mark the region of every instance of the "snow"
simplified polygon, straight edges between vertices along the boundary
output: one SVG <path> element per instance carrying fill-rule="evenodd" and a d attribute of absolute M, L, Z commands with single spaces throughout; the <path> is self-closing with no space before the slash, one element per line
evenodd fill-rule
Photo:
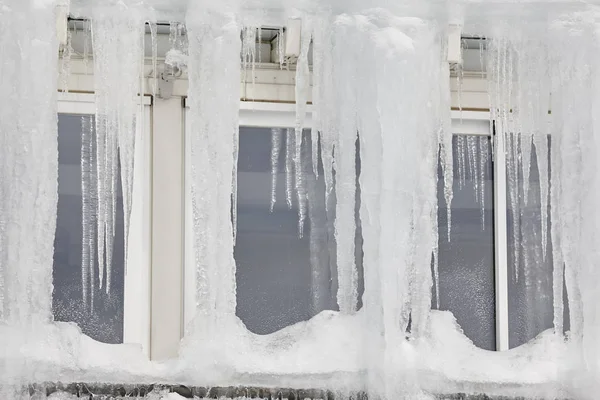
<path fill-rule="evenodd" d="M 343 1 L 319 2 L 286 0 L 224 1 L 73 1 L 72 12 L 90 17 L 97 112 L 94 121 L 84 120 L 81 156 L 83 200 L 82 301 L 93 304 L 90 287 L 97 284 L 110 291 L 117 185 L 121 183 L 127 240 L 134 172 L 136 117 L 143 88 L 143 25 L 150 23 L 154 87 L 157 79 L 156 23 L 161 19 L 186 21 L 172 24 L 167 64 L 188 71 L 193 223 L 197 315 L 181 344 L 180 358 L 161 363 L 149 362 L 136 345 L 105 345 L 89 339 L 73 324 L 51 323 L 52 257 L 57 195 L 56 93 L 59 59 L 53 1 L 0 2 L 0 88 L 8 100 L 0 110 L 0 334 L 3 344 L 0 355 L 1 393 L 28 382 L 77 380 L 135 382 L 164 381 L 200 385 L 326 386 L 347 391 L 367 390 L 371 396 L 390 399 L 428 398 L 432 392 L 481 391 L 530 396 L 592 398 L 600 387 L 600 310 L 597 299 L 600 226 L 599 197 L 600 38 L 598 5 L 575 2 L 471 2 L 439 5 L 435 2 Z M 461 21 L 475 33 L 490 36 L 486 51 L 491 115 L 507 160 L 508 195 L 513 215 L 510 231 L 514 242 L 514 283 L 537 274 L 546 258 L 552 256 L 554 327 L 523 346 L 502 353 L 479 350 L 463 333 L 450 312 L 431 310 L 433 286 L 439 293 L 437 200 L 438 160 L 442 163 L 445 201 L 450 214 L 455 176 L 462 188 L 468 178 L 474 182 L 475 196 L 483 210 L 487 138 L 458 137 L 458 171 L 453 170 L 449 75 L 445 37 L 448 20 Z M 274 205 L 279 161 L 284 157 L 287 207 L 297 207 L 299 236 L 310 229 L 311 278 L 316 289 L 337 283 L 339 311 L 322 311 L 311 319 L 263 336 L 250 333 L 236 315 L 236 266 L 233 254 L 236 228 L 239 86 L 241 72 L 254 74 L 257 58 L 255 42 L 261 26 L 275 21 L 281 25 L 290 17 L 302 19 L 302 41 L 296 72 L 296 121 L 293 129 L 273 129 L 270 158 L 272 178 L 271 211 Z M 530 231 L 524 229 L 523 207 L 531 204 L 532 153 L 540 176 L 539 219 Z M 355 253 L 357 179 L 359 185 L 365 291 L 358 311 L 358 275 Z M 310 159 L 304 132 L 311 79 L 308 52 L 313 39 L 312 91 L 314 104 Z M 326 210 L 316 207 L 315 183 L 320 164 L 324 172 Z M 66 90 L 72 50 L 68 41 L 61 62 L 61 89 Z M 567 290 L 571 332 L 563 335 L 563 283 Z M 334 225 L 337 252 L 333 258 L 322 245 Z M 317 292 L 310 295 L 315 311 L 327 308 Z M 359 151 L 360 174 L 354 164 Z"/>

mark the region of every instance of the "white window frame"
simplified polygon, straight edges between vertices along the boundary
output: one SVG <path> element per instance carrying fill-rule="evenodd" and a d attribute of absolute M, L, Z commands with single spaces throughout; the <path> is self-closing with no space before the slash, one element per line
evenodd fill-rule
<path fill-rule="evenodd" d="M 150 238 L 151 228 L 151 216 L 150 212 L 151 198 L 151 167 L 150 160 L 152 139 L 151 120 L 151 99 L 145 95 L 142 100 L 144 110 L 138 112 L 138 120 L 142 120 L 144 124 L 139 124 L 136 133 L 135 166 L 131 216 L 127 260 L 127 268 L 125 272 L 124 293 L 124 309 L 123 342 L 141 345 L 143 354 L 149 356 L 150 342 L 150 309 L 151 305 L 150 296 L 151 244 Z M 94 94 L 86 93 L 59 93 L 57 100 L 57 114 L 95 115 L 96 111 Z"/>
<path fill-rule="evenodd" d="M 495 135 L 493 144 L 494 190 L 494 254 L 496 351 L 509 350 L 508 299 L 508 259 L 507 236 L 506 171 L 504 145 L 499 136 Z M 184 145 L 184 255 L 184 281 L 182 297 L 184 311 L 183 322 L 186 327 L 192 320 L 195 313 L 195 273 L 192 234 L 193 236 L 192 219 L 188 217 L 192 212 L 191 191 L 189 187 L 191 180 L 188 174 L 191 172 L 189 146 Z M 295 104 L 240 101 L 239 126 L 250 127 L 269 127 L 294 128 L 296 120 L 295 113 Z M 476 135 L 489 136 L 493 133 L 490 127 L 490 113 L 486 111 L 469 111 L 451 110 L 453 135 Z M 305 128 L 312 127 L 311 106 L 308 106 Z M 188 119 L 186 117 L 184 139 L 184 143 L 189 143 Z M 183 104 L 187 113 L 187 105 Z"/>

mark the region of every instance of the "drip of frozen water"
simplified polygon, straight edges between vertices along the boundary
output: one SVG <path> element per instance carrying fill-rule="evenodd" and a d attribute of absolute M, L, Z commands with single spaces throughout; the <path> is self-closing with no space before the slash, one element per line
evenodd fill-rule
<path fill-rule="evenodd" d="M 450 72 L 450 66 L 446 63 L 441 63 L 441 85 L 440 94 L 442 99 L 439 109 L 439 132 L 438 136 L 439 146 L 439 155 L 441 163 L 444 180 L 444 198 L 446 203 L 447 217 L 447 238 L 450 243 L 451 237 L 452 207 L 454 176 L 453 143 L 453 133 L 451 125 L 451 117 L 450 108 L 444 106 L 451 103 Z M 437 252 L 434 256 L 436 260 L 434 271 L 436 280 L 436 290 L 437 300 L 439 303 L 439 293 L 437 289 L 438 284 L 437 263 Z"/>
<path fill-rule="evenodd" d="M 99 285 L 102 287 L 106 270 L 106 292 L 110 292 L 112 276 L 112 264 L 118 177 L 117 174 L 119 166 L 123 198 L 124 220 L 125 255 L 126 260 L 133 181 L 133 163 L 136 125 L 137 103 L 136 98 L 142 91 L 140 87 L 143 55 L 142 50 L 144 30 L 142 20 L 131 13 L 109 13 L 102 11 L 94 14 L 92 32 L 93 36 L 96 95 L 96 125 L 98 196 L 98 229 Z"/>
<path fill-rule="evenodd" d="M 312 169 L 313 173 L 317 178 L 319 175 L 318 163 L 319 153 L 319 131 L 322 130 L 321 124 L 320 110 L 322 106 L 322 74 L 324 54 L 322 52 L 324 48 L 322 41 L 323 39 L 323 32 L 326 27 L 325 22 L 322 17 L 313 21 L 313 53 L 312 100 L 313 107 L 312 116 L 313 124 L 311 128 L 311 143 L 312 147 L 311 154 Z"/>
<path fill-rule="evenodd" d="M 277 45 L 278 45 L 277 49 L 280 68 L 281 69 L 283 69 L 285 58 L 284 49 L 285 44 L 284 29 L 283 27 L 280 27 L 278 32 L 277 41 Z"/>
<path fill-rule="evenodd" d="M 479 200 L 481 216 L 482 230 L 485 230 L 485 191 L 486 171 L 488 159 L 488 138 L 485 136 L 479 136 L 478 139 L 479 168 Z"/>
<path fill-rule="evenodd" d="M 302 152 L 303 135 L 310 84 L 310 73 L 308 63 L 308 54 L 311 41 L 311 25 L 303 19 L 302 26 L 301 51 L 297 62 L 296 73 L 295 98 L 296 102 L 295 137 L 295 151 L 294 160 L 296 189 L 298 198 L 298 228 L 300 237 L 302 237 L 304 229 L 304 223 L 306 216 L 306 191 L 304 185 L 304 171 L 302 165 L 301 150 Z"/>
<path fill-rule="evenodd" d="M 314 22 L 313 37 L 313 55 L 314 59 L 313 72 L 318 65 L 318 70 L 313 75 L 313 100 L 318 106 L 313 114 L 313 129 L 310 134 L 313 141 L 313 170 L 318 169 L 318 159 L 316 155 L 320 153 L 325 183 L 326 207 L 329 212 L 334 183 L 333 165 L 334 161 L 334 148 L 337 137 L 337 112 L 335 108 L 336 100 L 333 69 L 333 23 L 330 15 L 324 14 Z M 318 136 L 320 147 L 315 140 Z"/>
<path fill-rule="evenodd" d="M 270 211 L 273 212 L 276 203 L 277 197 L 277 179 L 279 172 L 279 159 L 281 146 L 282 128 L 273 128 L 271 131 L 271 190 Z"/>
<path fill-rule="evenodd" d="M 247 76 L 249 72 L 251 75 L 251 81 L 254 86 L 255 80 L 255 68 L 257 56 L 256 52 L 257 42 L 257 36 L 258 28 L 254 27 L 244 27 L 242 31 L 242 66 L 244 74 L 244 84 L 248 82 Z"/>
<path fill-rule="evenodd" d="M 307 204 L 305 180 L 305 174 L 302 162 L 301 148 L 302 146 L 302 139 L 295 138 L 295 142 L 296 148 L 294 160 L 294 167 L 295 175 L 294 179 L 296 192 L 298 201 L 298 232 L 299 238 L 302 238 L 304 233 L 304 225 L 306 217 L 306 210 Z M 297 149 L 299 145 L 301 149 Z"/>
<path fill-rule="evenodd" d="M 294 136 L 294 131 L 288 128 L 286 131 L 286 140 L 285 167 L 286 189 L 286 201 L 289 209 L 291 209 L 293 205 L 293 196 L 294 184 L 293 180 L 294 176 L 294 166 L 293 162 L 295 145 L 294 144 L 295 140 Z"/>
<path fill-rule="evenodd" d="M 152 92 L 153 98 L 156 98 L 156 94 L 158 85 L 158 80 L 157 45 L 157 23 L 150 21 L 148 23 L 150 30 L 151 37 L 152 59 L 152 67 L 153 75 Z"/>
<path fill-rule="evenodd" d="M 55 2 L 12 2 L 0 1 L 0 92 L 5 100 L 0 110 L 0 289 L 0 318 L 3 323 L 3 332 L 6 324 L 27 326 L 35 331 L 35 325 L 46 323 L 51 320 L 52 273 L 58 189 L 57 184 L 58 165 L 57 134 L 58 51 L 59 47 L 56 31 Z M 2 339 L 2 349 L 10 349 L 12 345 L 10 337 Z M 12 376 L 20 377 L 9 365 L 8 371 Z M 1 360 L 1 366 L 5 367 L 6 358 Z"/>
<path fill-rule="evenodd" d="M 464 188 L 466 181 L 466 155 L 465 157 L 466 149 L 466 138 L 462 135 L 458 135 L 456 139 L 457 141 L 458 170 L 459 182 L 459 187 L 460 189 Z"/>
<path fill-rule="evenodd" d="M 348 84 L 340 84 L 336 87 L 339 106 L 339 116 L 334 167 L 335 171 L 336 210 L 335 231 L 335 236 L 337 248 L 338 286 L 337 301 L 342 313 L 351 314 L 357 310 L 358 280 L 355 258 L 355 232 L 356 228 L 355 215 L 356 183 L 356 144 L 358 127 L 357 122 L 357 94 L 354 87 Z M 352 48 L 352 53 L 345 53 L 350 49 L 340 44 L 345 40 L 352 42 L 357 38 L 353 27 L 347 27 L 340 23 L 334 37 L 337 45 L 334 50 L 334 67 L 338 75 L 339 82 L 354 82 L 357 77 L 356 70 L 357 48 Z"/>
<path fill-rule="evenodd" d="M 82 55 L 85 74 L 89 74 L 89 61 L 90 57 L 91 37 L 91 21 L 86 19 L 84 22 L 83 33 L 83 53 Z"/>
<path fill-rule="evenodd" d="M 233 175 L 235 171 L 239 113 L 239 91 L 241 42 L 240 37 L 241 27 L 235 13 L 221 14 L 217 8 L 206 10 L 206 4 L 190 4 L 186 24 L 189 46 L 189 61 L 188 66 L 190 103 L 189 122 L 191 151 L 193 224 L 196 273 L 196 301 L 198 313 L 202 318 L 196 328 L 204 332 L 212 330 L 221 318 L 235 315 L 236 297 L 235 263 L 233 257 L 232 195 Z"/>
<path fill-rule="evenodd" d="M 95 178 L 91 174 L 91 155 L 93 151 L 91 134 L 92 134 L 91 126 L 92 122 L 91 117 L 82 117 L 81 122 L 82 127 L 81 138 L 81 179 L 82 201 L 82 240 L 81 263 L 82 291 L 83 302 L 87 310 L 89 302 L 89 297 L 90 261 L 90 254 L 94 252 L 94 243 L 90 241 L 91 232 L 94 228 L 92 221 L 92 216 L 95 211 L 90 206 L 90 197 L 94 195 L 90 190 L 90 181 Z"/>
<path fill-rule="evenodd" d="M 477 138 L 472 135 L 466 136 L 467 153 L 466 157 L 468 162 L 469 169 L 469 177 L 473 185 L 473 191 L 476 202 L 479 202 L 479 165 L 477 161 L 477 154 L 478 150 L 477 145 Z"/>
<path fill-rule="evenodd" d="M 72 34 L 69 29 L 67 32 L 67 40 L 65 45 L 63 49 L 62 48 L 61 65 L 60 77 L 61 79 L 61 88 L 62 92 L 68 92 L 68 83 L 71 73 L 71 62 L 73 54 L 72 39 Z"/>

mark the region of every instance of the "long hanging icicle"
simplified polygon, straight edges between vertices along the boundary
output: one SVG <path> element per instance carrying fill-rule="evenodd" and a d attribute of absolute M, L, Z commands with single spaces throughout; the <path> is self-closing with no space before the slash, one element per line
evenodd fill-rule
<path fill-rule="evenodd" d="M 488 140 L 487 136 L 479 136 L 478 139 L 479 166 L 479 200 L 481 216 L 482 230 L 485 230 L 485 188 L 486 172 L 488 157 Z"/>
<path fill-rule="evenodd" d="M 65 45 L 62 50 L 60 75 L 61 81 L 61 88 L 62 92 L 69 92 L 68 84 L 71 73 L 71 63 L 73 54 L 72 39 L 72 33 L 69 29 L 67 32 L 67 40 Z"/>
<path fill-rule="evenodd" d="M 338 45 L 333 55 L 337 81 L 337 98 L 339 105 L 338 133 L 336 143 L 336 150 L 334 166 L 335 172 L 336 213 L 335 226 L 335 237 L 337 249 L 338 285 L 337 300 L 341 313 L 352 314 L 357 310 L 358 282 L 358 276 L 355 258 L 355 237 L 356 225 L 355 218 L 356 196 L 356 144 L 358 129 L 357 123 L 358 117 L 357 99 L 358 95 L 353 86 L 347 83 L 357 80 L 356 61 L 359 57 L 358 48 L 352 48 L 349 54 L 349 49 Z M 338 44 L 345 40 L 352 42 L 357 39 L 354 29 L 340 25 L 335 32 L 335 39 Z"/>
<path fill-rule="evenodd" d="M 81 117 L 82 130 L 81 135 L 81 178 L 82 200 L 82 247 L 81 266 L 82 288 L 82 296 L 85 308 L 88 309 L 90 286 L 89 288 L 90 272 L 90 254 L 94 252 L 93 242 L 90 241 L 91 233 L 94 228 L 92 223 L 93 214 L 95 210 L 91 208 L 90 199 L 93 194 L 90 189 L 91 180 L 96 178 L 91 175 L 91 159 L 92 147 L 91 126 L 92 122 L 90 117 Z M 90 289 L 94 290 L 94 286 Z"/>
<path fill-rule="evenodd" d="M 288 128 L 286 131 L 286 140 L 285 167 L 286 189 L 286 201 L 289 209 L 292 209 L 293 203 L 293 194 L 294 186 L 293 182 L 294 174 L 294 170 L 293 157 L 295 145 L 294 146 L 295 139 L 292 129 Z"/>
<path fill-rule="evenodd" d="M 125 251 L 125 264 L 127 257 L 127 248 L 133 184 L 133 164 L 136 124 L 136 115 L 138 111 L 138 104 L 136 98 L 141 92 L 144 25 L 142 20 L 130 14 L 100 12 L 93 18 L 92 33 L 93 40 L 96 94 L 96 141 L 98 192 L 98 222 L 97 226 L 98 238 L 99 284 L 101 288 L 106 277 L 105 286 L 106 292 L 110 294 L 112 275 L 113 243 L 115 231 L 115 214 L 116 210 L 118 173 L 119 167 L 123 199 Z"/>
<path fill-rule="evenodd" d="M 295 153 L 294 158 L 295 180 L 295 187 L 298 199 L 298 228 L 299 236 L 303 237 L 304 224 L 306 217 L 306 210 L 307 206 L 306 191 L 304 180 L 304 172 L 301 155 L 303 139 L 303 131 L 305 123 L 306 113 L 310 84 L 310 73 L 308 63 L 308 55 L 311 42 L 311 26 L 307 19 L 303 19 L 302 26 L 301 49 L 296 68 L 296 80 L 295 91 L 296 109 L 295 132 Z"/>
<path fill-rule="evenodd" d="M 257 56 L 256 52 L 257 42 L 259 32 L 259 28 L 253 27 L 244 27 L 242 30 L 242 49 L 241 47 L 242 60 L 243 78 L 244 92 L 243 96 L 247 98 L 247 76 L 249 72 L 251 75 L 252 88 L 254 88 L 255 80 L 255 68 Z M 233 149 L 233 156 L 234 162 L 232 175 L 232 202 L 233 236 L 235 244 L 237 233 L 237 185 L 237 163 L 239 151 L 239 129 L 234 132 Z"/>
<path fill-rule="evenodd" d="M 239 126 L 239 93 L 241 41 L 240 36 L 241 27 L 235 13 L 222 14 L 218 8 L 214 9 L 209 5 L 196 3 L 188 11 L 186 26 L 189 42 L 189 95 L 190 108 L 189 117 L 192 176 L 192 196 L 196 265 L 196 302 L 200 325 L 195 326 L 203 332 L 212 332 L 218 322 L 236 314 L 236 267 L 233 255 L 232 199 L 235 169 L 237 161 L 234 157 Z"/>
<path fill-rule="evenodd" d="M 440 89 L 441 98 L 439 114 L 439 131 L 438 135 L 439 149 L 439 154 L 444 180 L 444 198 L 446 203 L 447 229 L 447 238 L 449 243 L 451 239 L 452 215 L 453 187 L 454 183 L 453 137 L 450 108 L 443 105 L 451 103 L 450 72 L 450 65 L 446 62 L 441 63 L 441 76 L 440 78 L 442 86 Z M 437 269 L 438 265 L 437 249 L 436 247 L 434 270 L 437 297 L 435 302 L 439 303 L 439 274 Z"/>
<path fill-rule="evenodd" d="M 279 170 L 279 158 L 281 146 L 282 128 L 273 128 L 271 131 L 271 191 L 270 208 L 270 212 L 273 212 L 276 203 L 277 197 L 277 181 Z"/>
<path fill-rule="evenodd" d="M 157 46 L 157 24 L 151 21 L 147 21 L 150 29 L 151 38 L 152 58 L 152 80 L 153 78 L 152 87 L 152 92 L 153 98 L 156 98 L 158 81 L 158 72 L 157 51 L 158 53 Z"/>
<path fill-rule="evenodd" d="M 58 191 L 57 112 L 57 101 L 59 66 L 58 50 L 59 46 L 56 31 L 56 2 L 14 1 L 2 1 L 0 7 L 0 90 L 6 102 L 0 109 L 0 280 L 2 295 L 0 299 L 0 316 L 4 331 L 5 324 L 27 326 L 35 331 L 34 325 L 51 322 L 52 310 L 52 280 L 54 243 Z M 8 370 L 3 370 L 2 386 L 6 381 L 6 373 L 18 377 L 30 376 L 32 364 L 21 371 L 12 370 L 10 360 Z M 21 346 L 22 338 L 18 338 L 18 343 L 14 343 L 10 335 L 3 336 L 2 349 L 9 349 L 13 346 Z M 61 8 L 65 2 L 57 2 Z M 5 399 L 15 397 L 2 395 Z"/>

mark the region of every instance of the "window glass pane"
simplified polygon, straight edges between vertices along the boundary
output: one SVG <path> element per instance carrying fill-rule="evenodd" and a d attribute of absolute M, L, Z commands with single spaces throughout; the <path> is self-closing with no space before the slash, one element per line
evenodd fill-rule
<path fill-rule="evenodd" d="M 550 207 L 548 202 L 546 217 L 547 229 L 546 252 L 544 257 L 542 246 L 542 234 L 541 189 L 537 153 L 532 145 L 530 155 L 530 163 L 527 196 L 525 194 L 523 166 L 524 159 L 516 142 L 509 141 L 509 150 L 507 154 L 507 206 L 508 279 L 509 345 L 512 348 L 522 345 L 537 336 L 540 332 L 553 327 L 553 266 L 551 232 Z M 550 170 L 545 178 L 548 185 L 548 194 Z M 568 315 L 565 321 L 565 328 L 568 329 Z M 548 161 L 550 156 L 548 145 Z"/>
<path fill-rule="evenodd" d="M 490 140 L 488 136 L 462 135 L 453 137 L 454 173 L 453 198 L 451 206 L 451 233 L 448 239 L 448 223 L 446 203 L 444 197 L 444 181 L 441 163 L 438 168 L 438 187 L 439 265 L 439 310 L 451 310 L 467 337 L 479 348 L 495 350 L 494 240 L 493 227 L 493 172 Z M 435 286 L 431 307 L 436 308 Z"/>
<path fill-rule="evenodd" d="M 53 294 L 53 313 L 56 321 L 71 321 L 77 323 L 84 333 L 94 339 L 108 343 L 121 343 L 123 339 L 124 283 L 124 253 L 122 200 L 119 181 L 117 197 L 111 288 L 110 294 L 106 294 L 104 287 L 100 289 L 98 283 L 98 267 L 97 262 L 92 272 L 95 278 L 92 287 L 91 276 L 88 282 L 95 301 L 84 304 L 83 297 L 82 268 L 82 171 L 81 167 L 82 151 L 82 135 L 84 125 L 94 127 L 93 116 L 58 114 L 59 191 L 53 274 L 54 289 Z M 94 255 L 98 251 L 94 248 Z"/>
<path fill-rule="evenodd" d="M 250 331 L 260 334 L 268 334 L 297 322 L 307 320 L 321 311 L 336 309 L 337 281 L 334 234 L 335 194 L 330 197 L 328 210 L 325 206 L 325 187 L 322 170 L 317 179 L 312 171 L 310 132 L 305 130 L 303 137 L 302 158 L 302 173 L 307 199 L 306 219 L 302 238 L 298 233 L 298 201 L 296 191 L 292 190 L 292 207 L 288 207 L 286 192 L 286 168 L 287 130 L 283 129 L 272 132 L 272 128 L 255 128 L 241 127 L 239 141 L 238 176 L 238 205 L 237 236 L 234 254 L 237 266 L 237 313 Z M 272 179 L 271 148 L 276 142 L 278 167 L 276 177 L 276 201 L 270 212 Z M 357 234 L 357 265 L 362 278 L 362 264 L 360 234 Z M 288 183 L 294 188 L 294 173 Z M 359 296 L 363 289 L 362 280 L 359 284 Z M 293 170 L 293 164 L 290 157 L 288 166 Z M 294 147 L 290 140 L 292 155 Z M 273 142 L 274 133 L 278 139 Z"/>

